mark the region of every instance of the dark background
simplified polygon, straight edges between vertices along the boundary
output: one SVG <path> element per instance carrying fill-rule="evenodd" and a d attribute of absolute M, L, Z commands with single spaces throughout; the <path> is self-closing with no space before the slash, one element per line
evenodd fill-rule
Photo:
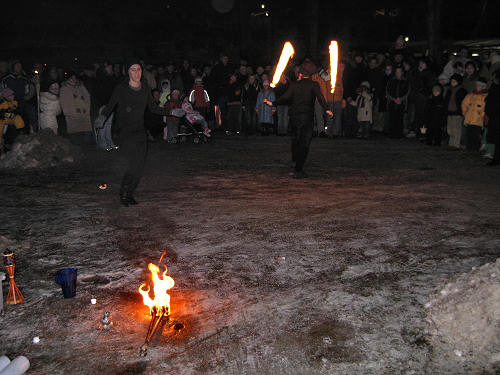
<path fill-rule="evenodd" d="M 411 43 L 426 40 L 427 1 L 365 1 L 359 0 L 337 1 L 317 1 L 317 14 L 312 11 L 315 0 L 302 2 L 278 0 L 255 1 L 223 0 L 201 1 L 187 0 L 95 1 L 41 0 L 11 2 L 3 5 L 1 28 L 2 40 L 0 50 L 3 59 L 16 57 L 27 60 L 39 59 L 43 62 L 73 62 L 76 56 L 80 64 L 103 58 L 116 59 L 133 54 L 152 62 L 187 58 L 194 61 L 209 61 L 225 50 L 234 60 L 243 55 L 254 63 L 266 63 L 274 60 L 279 53 L 284 40 L 293 40 L 298 56 L 309 54 L 311 24 L 317 24 L 318 51 L 326 50 L 329 40 L 338 38 L 345 46 L 371 51 L 388 49 L 399 35 L 409 36 Z M 458 40 L 495 37 L 500 11 L 499 1 L 486 0 L 469 1 L 466 6 L 459 6 L 457 1 L 442 0 L 441 26 L 442 38 L 445 43 Z M 262 3 L 266 5 L 265 9 L 260 8 Z"/>

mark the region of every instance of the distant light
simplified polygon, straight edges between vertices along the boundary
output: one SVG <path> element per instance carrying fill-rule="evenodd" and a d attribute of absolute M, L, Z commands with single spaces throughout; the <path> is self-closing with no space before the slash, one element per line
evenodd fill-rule
<path fill-rule="evenodd" d="M 409 40 L 410 40 L 408 36 L 407 36 L 404 38 L 405 42 L 409 42 Z"/>
<path fill-rule="evenodd" d="M 455 52 L 452 54 L 455 56 L 457 56 L 457 53 Z"/>
<path fill-rule="evenodd" d="M 479 54 L 477 53 L 472 53 L 471 56 L 474 57 L 479 57 Z"/>
<path fill-rule="evenodd" d="M 76 61 L 78 61 L 78 58 L 76 57 L 73 59 Z"/>
<path fill-rule="evenodd" d="M 266 11 L 265 16 L 268 17 L 269 15 L 268 11 L 267 13 Z"/>
<path fill-rule="evenodd" d="M 42 65 L 46 67 L 48 65 L 45 63 Z"/>
<path fill-rule="evenodd" d="M 34 70 L 34 73 L 37 74 L 39 73 L 38 70 Z"/>
<path fill-rule="evenodd" d="M 264 9 L 265 8 L 265 4 L 261 4 L 261 8 Z"/>

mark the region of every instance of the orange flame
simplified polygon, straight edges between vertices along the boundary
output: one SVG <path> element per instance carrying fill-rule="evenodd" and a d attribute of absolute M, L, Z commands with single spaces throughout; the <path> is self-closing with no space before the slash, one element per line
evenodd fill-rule
<path fill-rule="evenodd" d="M 155 307 L 157 311 L 161 311 L 164 307 L 169 314 L 170 312 L 170 296 L 167 291 L 172 288 L 175 284 L 174 280 L 169 276 L 167 274 L 168 270 L 166 266 L 161 278 L 159 277 L 160 269 L 155 265 L 149 262 L 148 268 L 152 274 L 153 288 L 154 298 L 152 299 L 149 294 L 151 288 L 144 283 L 139 287 L 139 292 L 143 297 L 143 303 L 150 308 L 150 314 Z"/>
<path fill-rule="evenodd" d="M 336 82 L 338 66 L 338 45 L 337 41 L 331 41 L 329 48 L 330 62 L 330 73 L 331 77 L 330 81 L 331 85 L 331 93 L 333 94 L 335 90 L 335 86 Z"/>
<path fill-rule="evenodd" d="M 279 82 L 281 78 L 281 76 L 285 69 L 288 64 L 289 59 L 293 56 L 295 52 L 293 47 L 291 43 L 287 41 L 284 45 L 282 51 L 279 61 L 277 66 L 271 83 L 270 86 L 274 88 Z"/>

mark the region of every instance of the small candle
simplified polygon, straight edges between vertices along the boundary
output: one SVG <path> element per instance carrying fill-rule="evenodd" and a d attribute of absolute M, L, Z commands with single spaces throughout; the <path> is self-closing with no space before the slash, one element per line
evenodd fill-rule
<path fill-rule="evenodd" d="M 37 335 L 35 338 L 34 336 L 32 341 L 34 344 L 38 344 L 40 341 L 40 339 Z"/>
<path fill-rule="evenodd" d="M 95 305 L 96 303 L 96 299 L 94 298 L 93 297 L 90 301 L 91 304 Z"/>

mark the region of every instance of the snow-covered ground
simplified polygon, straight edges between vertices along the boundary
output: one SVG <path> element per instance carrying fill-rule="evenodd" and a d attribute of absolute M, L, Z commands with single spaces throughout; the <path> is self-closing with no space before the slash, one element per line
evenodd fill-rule
<path fill-rule="evenodd" d="M 331 140 L 315 138 L 306 168 L 311 178 L 297 181 L 290 177 L 288 137 L 215 138 L 212 143 L 200 145 L 152 143 L 145 176 L 137 192 L 138 206 L 126 208 L 119 205 L 118 188 L 124 165 L 121 156 L 88 149 L 86 161 L 70 168 L 20 173 L 0 172 L 0 234 L 15 242 L 16 280 L 26 300 L 22 304 L 6 307 L 0 317 L 0 355 L 25 355 L 31 360 L 30 374 L 438 374 L 444 371 L 440 358 L 432 355 L 432 346 L 426 335 L 426 304 L 453 276 L 497 259 L 500 254 L 500 169 L 486 168 L 480 156 L 427 147 L 414 140 Z M 147 262 L 157 262 L 163 250 L 167 250 L 166 264 L 176 284 L 171 293 L 173 318 L 186 326 L 178 333 L 166 327 L 154 338 L 146 358 L 138 356 L 150 320 L 137 289 L 148 277 Z M 66 267 L 78 267 L 77 297 L 65 300 L 53 277 L 57 270 Z M 104 331 L 99 328 L 104 312 L 109 311 L 114 328 Z M 106 191 L 97 188 L 103 181 L 109 185 Z M 40 344 L 32 344 L 33 336 L 40 336 Z M 90 298 L 97 298 L 97 305 L 90 305 Z"/>

